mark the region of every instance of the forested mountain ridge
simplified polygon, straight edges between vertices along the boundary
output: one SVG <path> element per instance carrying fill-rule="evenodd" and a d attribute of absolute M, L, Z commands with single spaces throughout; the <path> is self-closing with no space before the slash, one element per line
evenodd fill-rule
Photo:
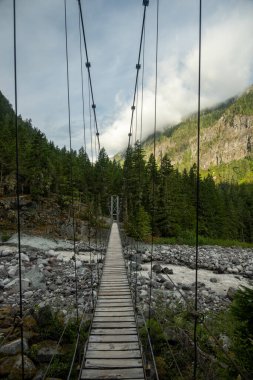
<path fill-rule="evenodd" d="M 185 238 L 194 236 L 196 208 L 196 164 L 188 170 L 179 171 L 172 163 L 169 154 L 165 154 L 156 159 L 152 154 L 146 159 L 147 154 L 138 143 L 127 150 L 123 166 L 115 160 L 111 161 L 103 148 L 100 152 L 97 160 L 93 165 L 83 148 L 78 151 L 69 152 L 65 147 L 60 148 L 49 142 L 44 134 L 33 126 L 30 120 L 24 120 L 18 116 L 19 138 L 19 173 L 20 193 L 36 204 L 30 217 L 23 219 L 27 205 L 22 206 L 22 218 L 24 226 L 33 225 L 36 217 L 39 224 L 43 218 L 45 230 L 56 217 L 61 222 L 63 216 L 67 224 L 71 225 L 72 209 L 76 211 L 80 229 L 82 222 L 95 226 L 99 217 L 108 215 L 110 196 L 114 194 L 119 195 L 121 206 L 120 218 L 131 236 L 148 240 L 152 233 L 157 237 L 174 238 L 181 243 Z M 214 182 L 213 178 L 210 174 L 200 178 L 199 234 L 206 238 L 236 240 L 253 243 L 253 183 L 239 184 L 228 182 L 218 184 Z M 15 197 L 12 208 L 6 211 L 6 200 L 16 194 L 15 132 L 14 111 L 8 102 L 0 92 L 0 229 L 7 229 L 7 221 L 15 225 Z M 38 214 L 39 208 L 43 208 L 45 204 L 49 204 L 50 212 L 43 210 L 43 214 Z M 50 221 L 46 215 L 50 213 Z M 73 179 L 71 184 L 71 170 Z M 62 230 L 59 225 L 58 231 Z"/>
<path fill-rule="evenodd" d="M 218 182 L 228 181 L 233 182 L 246 183 L 253 182 L 253 85 L 240 96 L 233 98 L 225 102 L 214 108 L 205 110 L 201 112 L 201 132 L 200 136 L 201 140 L 200 159 L 201 172 L 205 175 L 209 172 L 214 178 Z M 163 133 L 158 134 L 156 150 L 158 158 L 167 153 L 169 156 L 173 165 L 181 171 L 185 169 L 189 170 L 196 161 L 197 139 L 196 129 L 197 123 L 197 115 L 194 114 L 175 126 L 166 128 Z M 153 150 L 153 138 L 151 136 L 143 142 L 143 148 L 147 159 Z"/>
<path fill-rule="evenodd" d="M 19 154 L 19 176 L 21 189 L 20 190 L 22 194 L 30 194 L 35 201 L 41 197 L 46 197 L 52 194 L 56 194 L 60 203 L 67 203 L 72 191 L 70 181 L 70 163 L 72 166 L 72 172 L 74 196 L 84 203 L 92 202 L 97 204 L 103 211 L 108 209 L 107 200 L 108 194 L 114 194 L 120 186 L 120 182 L 119 173 L 121 169 L 118 163 L 111 161 L 102 148 L 97 161 L 93 166 L 83 147 L 77 152 L 73 150 L 71 153 L 65 147 L 61 148 L 57 147 L 53 142 L 47 140 L 46 136 L 38 129 L 33 127 L 31 120 L 22 120 L 22 116 L 18 116 Z M 16 177 L 16 162 L 15 155 L 16 151 L 15 140 L 15 133 L 14 112 L 11 105 L 0 91 L 0 195 L 5 196 L 15 195 Z M 95 198 L 99 198 L 99 202 L 95 202 Z"/>

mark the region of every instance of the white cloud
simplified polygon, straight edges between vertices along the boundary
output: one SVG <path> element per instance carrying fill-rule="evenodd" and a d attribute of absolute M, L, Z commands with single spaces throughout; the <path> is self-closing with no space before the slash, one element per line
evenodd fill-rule
<path fill-rule="evenodd" d="M 206 17 L 203 24 L 202 51 L 201 107 L 208 107 L 239 93 L 247 87 L 252 79 L 253 71 L 253 27 L 252 19 L 253 9 L 253 4 L 245 1 L 230 9 L 219 7 L 217 13 L 210 18 Z M 196 37 L 195 43 L 185 49 L 184 53 L 175 53 L 176 49 L 172 58 L 165 58 L 159 64 L 158 92 L 157 103 L 157 125 L 159 129 L 179 122 L 184 116 L 195 111 L 197 107 L 198 61 L 198 42 Z M 101 140 L 108 151 L 114 153 L 125 148 L 127 144 L 131 111 L 129 105 L 122 104 L 118 117 L 113 123 L 101 136 Z M 144 92 L 143 124 L 144 138 L 152 133 L 154 125 L 154 77 L 150 77 L 146 84 Z"/>
<path fill-rule="evenodd" d="M 126 147 L 128 140 L 136 63 L 143 7 L 139 1 L 94 0 L 82 2 L 85 20 L 87 40 L 99 128 L 101 135 L 101 143 L 110 155 Z M 35 126 L 40 129 L 59 146 L 68 145 L 66 71 L 64 25 L 64 10 L 62 0 L 46 0 L 39 2 L 28 0 L 19 0 L 17 4 L 18 58 L 18 111 L 25 118 L 31 118 Z M 203 8 L 202 105 L 208 106 L 239 93 L 253 81 L 253 25 L 251 18 L 253 11 L 253 4 L 251 0 L 204 0 Z M 160 0 L 159 75 L 158 79 L 157 124 L 160 129 L 180 121 L 182 117 L 196 110 L 197 100 L 198 24 L 198 0 Z M 72 131 L 73 131 L 73 146 L 79 150 L 83 139 L 77 1 L 68 0 L 70 91 Z M 13 69 L 12 3 L 8 0 L 0 0 L 0 89 L 13 104 Z M 144 137 L 153 132 L 154 121 L 154 79 L 155 1 L 151 1 L 147 11 L 145 78 L 143 121 Z M 89 140 L 89 121 L 87 87 L 85 85 L 85 104 L 88 142 Z"/>

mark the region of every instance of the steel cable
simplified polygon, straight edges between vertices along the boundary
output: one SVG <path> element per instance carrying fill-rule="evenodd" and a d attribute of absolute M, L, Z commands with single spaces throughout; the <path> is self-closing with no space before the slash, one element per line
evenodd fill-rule
<path fill-rule="evenodd" d="M 77 284 L 78 280 L 77 277 L 76 254 L 76 231 L 75 220 L 74 199 L 73 176 L 73 166 L 72 157 L 73 153 L 72 146 L 71 120 L 70 94 L 69 68 L 69 64 L 68 41 L 68 37 L 67 14 L 67 7 L 66 0 L 64 0 L 64 18 L 65 24 L 64 22 L 65 29 L 64 27 L 65 33 L 65 48 L 66 68 L 67 90 L 67 94 L 68 116 L 68 128 L 69 138 L 70 160 L 69 162 L 70 166 L 70 185 L 71 197 L 72 219 L 73 238 L 74 260 L 75 284 L 76 311 L 76 317 L 78 322 L 79 313 L 78 308 L 78 288 Z"/>
<path fill-rule="evenodd" d="M 138 79 L 139 75 L 139 71 L 141 67 L 140 63 L 142 46 L 144 33 L 144 29 L 146 16 L 146 8 L 148 5 L 148 1 L 143 1 L 144 8 L 143 15 L 141 32 L 141 36 L 140 40 L 138 56 L 138 62 L 136 65 L 136 75 L 134 91 L 133 101 L 131 109 L 132 110 L 131 115 L 130 127 L 128 137 L 129 137 L 128 144 L 128 148 L 130 147 L 132 138 L 131 140 L 131 138 L 133 133 L 133 122 L 135 107 L 136 95 L 137 91 Z"/>
<path fill-rule="evenodd" d="M 197 345 L 197 332 L 198 316 L 197 318 L 198 312 L 198 267 L 199 245 L 199 216 L 200 194 L 200 177 L 199 179 L 200 173 L 200 116 L 201 98 L 200 100 L 201 94 L 201 45 L 202 29 L 202 0 L 199 0 L 199 44 L 198 67 L 198 99 L 197 122 L 197 166 L 196 189 L 196 243 L 195 248 L 196 252 L 195 257 L 195 301 L 194 306 L 195 310 L 194 329 L 194 359 L 193 376 L 194 380 L 198 379 L 197 378 L 198 356 Z"/>
<path fill-rule="evenodd" d="M 92 100 L 92 107 L 94 116 L 94 120 L 95 124 L 96 134 L 98 146 L 98 153 L 100 150 L 100 144 L 98 126 L 97 122 L 96 109 L 96 105 L 94 101 L 94 94 L 92 84 L 90 69 L 91 65 L 88 56 L 87 44 L 86 40 L 84 24 L 82 8 L 80 0 L 78 0 L 79 12 L 81 19 L 81 24 L 83 37 L 85 50 L 86 56 L 86 67 L 88 72 L 88 76 L 90 87 L 91 96 Z"/>
<path fill-rule="evenodd" d="M 13 0 L 13 19 L 14 51 L 14 81 L 15 103 L 15 132 L 16 154 L 16 192 L 17 214 L 17 223 L 18 245 L 18 255 L 19 289 L 19 309 L 20 319 L 22 322 L 23 316 L 22 288 L 22 268 L 21 245 L 21 236 L 20 213 L 20 194 L 19 189 L 20 185 L 19 176 L 20 176 L 19 171 L 19 136 L 18 121 L 18 117 L 17 110 L 18 112 L 17 89 L 17 53 L 16 30 L 16 2 L 17 1 Z M 20 323 L 21 348 L 21 360 L 22 376 L 22 380 L 25 378 L 24 363 L 24 340 L 23 325 L 24 324 Z"/>

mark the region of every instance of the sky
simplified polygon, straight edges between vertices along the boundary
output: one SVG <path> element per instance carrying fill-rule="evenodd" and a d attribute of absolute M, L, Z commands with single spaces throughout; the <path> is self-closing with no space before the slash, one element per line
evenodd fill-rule
<path fill-rule="evenodd" d="M 81 0 L 83 11 L 87 43 L 100 138 L 100 143 L 111 156 L 127 147 L 130 124 L 140 36 L 143 11 L 142 0 Z M 25 119 L 31 119 L 33 126 L 39 129 L 59 147 L 69 147 L 64 20 L 64 0 L 17 0 L 16 4 L 17 26 L 17 67 L 18 113 Z M 202 0 L 202 49 L 201 72 L 201 108 L 210 107 L 240 93 L 253 83 L 253 0 Z M 157 96 L 157 129 L 162 130 L 179 122 L 185 117 L 197 110 L 198 66 L 198 32 L 199 0 L 160 0 L 159 17 L 158 71 Z M 141 107 L 142 111 L 143 139 L 154 131 L 155 56 L 156 22 L 156 0 L 150 0 L 150 5 L 147 7 L 143 85 L 143 105 L 141 106 L 141 85 L 143 64 L 140 73 L 137 108 L 133 128 L 133 141 L 141 138 Z M 84 135 L 80 54 L 79 17 L 77 0 L 67 0 L 67 9 L 72 146 L 78 150 L 84 145 Z M 14 106 L 13 44 L 13 9 L 11 0 L 0 0 L 0 90 Z M 86 67 L 84 69 L 85 130 L 87 151 L 91 156 L 89 97 Z M 92 138 L 93 154 L 95 155 L 94 134 Z M 91 129 L 95 127 L 91 118 Z"/>

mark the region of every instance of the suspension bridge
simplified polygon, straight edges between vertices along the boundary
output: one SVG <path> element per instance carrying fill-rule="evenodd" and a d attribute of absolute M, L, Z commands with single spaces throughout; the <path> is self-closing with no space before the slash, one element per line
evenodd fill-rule
<path fill-rule="evenodd" d="M 118 227 L 119 201 L 112 198 L 111 209 L 111 216 L 113 221 L 103 267 L 102 277 L 99 284 L 97 300 L 93 300 L 92 320 L 88 338 L 83 349 L 79 375 L 79 380 L 98 379 L 121 379 L 130 380 L 151 378 L 149 369 L 150 363 L 146 360 L 138 332 L 138 328 L 136 308 L 136 293 L 134 304 L 132 295 Z M 142 66 L 144 73 L 144 51 L 146 10 L 150 0 L 142 0 L 144 6 L 136 72 L 133 101 L 131 108 L 131 119 L 128 137 L 128 148 L 136 139 L 137 131 L 134 138 L 134 115 L 138 101 L 138 87 L 139 73 Z M 98 150 L 100 150 L 100 145 L 95 103 L 91 77 L 91 66 L 88 55 L 81 1 L 78 0 L 80 36 L 80 51 L 82 55 L 81 34 L 82 33 L 88 76 L 90 103 L 90 115 L 92 109 L 94 120 L 95 132 Z M 197 291 L 198 277 L 198 232 L 199 184 L 197 181 L 196 202 L 196 261 L 194 323 L 194 330 L 193 349 L 194 353 L 193 378 L 197 380 L 198 353 L 197 340 L 198 306 L 198 295 Z M 19 192 L 19 163 L 18 140 L 17 83 L 16 38 L 16 25 L 15 0 L 13 0 L 14 8 L 14 58 L 16 133 L 17 139 L 16 143 L 17 183 L 18 234 L 20 237 Z M 201 49 L 201 0 L 200 1 L 199 34 L 198 123 L 197 128 L 197 179 L 199 179 L 200 123 L 200 95 Z M 66 49 L 68 116 L 70 149 L 72 153 L 71 137 L 69 78 L 68 57 L 68 42 L 66 8 L 66 0 L 64 0 Z M 156 158 L 156 109 L 157 85 L 158 26 L 159 0 L 157 0 L 157 9 L 156 58 L 155 93 L 154 148 L 153 153 Z M 22 300 L 22 293 L 21 248 L 19 239 L 18 252 L 19 256 L 20 312 L 20 321 L 23 317 Z M 151 338 L 144 318 L 148 339 L 150 356 L 152 360 L 153 371 L 152 378 L 159 379 L 154 358 Z M 151 271 L 149 299 L 149 322 L 151 313 L 152 277 L 152 267 L 153 231 L 152 232 L 151 265 Z M 81 320 L 75 349 L 68 379 L 72 379 L 71 374 L 76 358 L 82 320 Z M 73 212 L 74 260 L 76 264 L 75 228 L 74 212 Z M 22 379 L 25 379 L 24 358 L 24 347 L 22 342 Z M 74 210 L 73 199 L 72 166 L 69 174 L 72 188 L 72 206 Z M 23 342 L 23 327 L 20 323 L 20 334 Z M 153 178 L 153 192 L 152 197 L 154 203 L 154 194 L 155 178 Z M 77 292 L 77 272 L 75 267 L 76 294 Z M 178 366 L 172 352 L 170 352 L 177 367 Z M 81 72 L 83 81 L 82 62 L 81 57 Z M 79 322 L 77 306 L 77 325 Z M 181 373 L 179 368 L 179 377 L 183 378 Z M 143 59 L 141 64 L 141 55 L 143 51 Z M 43 379 L 45 379 L 47 372 L 45 372 Z M 143 76 L 142 78 L 142 91 L 143 89 Z M 83 95 L 83 82 L 82 84 L 82 97 Z M 93 291 L 91 284 L 91 295 Z M 154 220 L 154 210 L 152 216 Z"/>
<path fill-rule="evenodd" d="M 84 363 L 81 372 L 81 379 L 144 379 L 143 363 L 140 344 L 136 326 L 135 315 L 122 251 L 122 247 L 119 234 L 118 225 L 114 222 L 112 225 L 99 291 L 91 329 L 85 351 Z"/>

